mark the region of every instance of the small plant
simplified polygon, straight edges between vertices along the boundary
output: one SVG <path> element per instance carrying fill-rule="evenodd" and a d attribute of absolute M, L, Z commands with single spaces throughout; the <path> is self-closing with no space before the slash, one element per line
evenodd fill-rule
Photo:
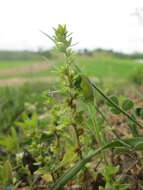
<path fill-rule="evenodd" d="M 72 40 L 71 33 L 68 33 L 66 25 L 58 25 L 57 29 L 54 28 L 54 36 L 52 37 L 44 33 L 47 36 L 54 42 L 58 51 L 63 54 L 65 58 L 65 62 L 58 67 L 58 73 L 61 78 L 60 83 L 60 89 L 55 90 L 42 93 L 42 97 L 41 103 L 44 107 L 46 114 L 41 119 L 32 104 L 26 103 L 25 110 L 16 121 L 15 123 L 19 128 L 19 132 L 12 128 L 11 133 L 0 141 L 0 146 L 6 148 L 9 154 L 0 159 L 2 164 L 5 158 L 11 159 L 11 165 L 7 163 L 9 174 L 5 172 L 5 166 L 0 166 L 4 173 L 0 173 L 1 181 L 1 185 L 5 188 L 8 186 L 18 188 L 19 181 L 24 182 L 31 190 L 36 188 L 40 189 L 39 185 L 44 182 L 46 185 L 45 189 L 57 190 L 78 188 L 84 190 L 93 190 L 95 185 L 99 190 L 125 190 L 130 187 L 122 182 L 123 175 L 120 166 L 113 163 L 113 150 L 117 156 L 128 152 L 135 152 L 138 156 L 139 164 L 142 160 L 143 139 L 140 131 L 143 127 L 137 120 L 138 117 L 142 118 L 142 108 L 136 108 L 131 100 L 125 97 L 120 100 L 118 97 L 114 96 L 109 97 L 85 75 L 81 71 L 75 63 L 75 56 L 72 50 Z M 109 109 L 113 114 L 125 116 L 131 133 L 131 137 L 120 137 L 113 126 L 111 126 L 106 117 L 97 104 L 95 96 L 98 92 L 106 102 Z M 101 176 L 103 184 L 99 183 L 97 179 L 98 174 Z M 109 138 L 112 132 L 113 138 Z"/>
<path fill-rule="evenodd" d="M 99 187 L 99 190 L 110 190 L 108 189 L 117 190 L 126 190 L 130 187 L 129 186 L 128 184 L 122 184 L 120 180 L 121 179 L 114 179 L 114 178 L 117 174 L 119 170 L 119 167 L 117 166 L 115 167 L 111 165 L 107 165 L 109 166 L 104 167 L 103 173 L 102 173 L 104 177 L 106 182 L 105 187 Z"/>
<path fill-rule="evenodd" d="M 52 38 L 47 36 L 55 42 L 57 49 L 65 55 L 66 59 L 66 64 L 62 68 L 62 76 L 65 82 L 64 87 L 66 87 L 67 92 L 69 97 L 71 97 L 69 102 L 70 102 L 69 106 L 75 115 L 77 107 L 77 104 L 74 108 L 72 102 L 80 99 L 84 105 L 86 104 L 85 109 L 81 110 L 85 113 L 87 104 L 89 108 L 88 114 L 89 113 L 89 126 L 87 131 L 95 137 L 97 141 L 99 149 L 92 153 L 88 156 L 84 158 L 83 157 L 82 145 L 79 137 L 76 133 L 77 133 L 77 123 L 75 126 L 75 132 L 77 140 L 79 147 L 78 151 L 80 157 L 80 161 L 68 172 L 61 177 L 59 179 L 54 186 L 53 189 L 56 190 L 60 189 L 63 185 L 82 169 L 84 169 L 86 163 L 90 161 L 92 157 L 96 155 L 101 153 L 105 164 L 105 168 L 108 168 L 108 163 L 106 154 L 104 150 L 108 148 L 116 148 L 123 147 L 130 150 L 131 148 L 138 150 L 138 144 L 142 145 L 141 139 L 139 137 L 132 139 L 120 139 L 114 131 L 113 132 L 117 139 L 110 143 L 106 139 L 105 135 L 104 130 L 98 122 L 98 119 L 96 119 L 96 113 L 95 108 L 96 106 L 94 98 L 94 90 L 100 94 L 108 103 L 111 108 L 111 111 L 116 114 L 120 114 L 121 113 L 126 116 L 135 128 L 138 126 L 141 128 L 143 128 L 141 124 L 137 122 L 137 121 L 133 115 L 130 115 L 125 111 L 130 110 L 134 107 L 133 102 L 127 99 L 122 102 L 122 109 L 119 105 L 117 97 L 112 98 L 108 97 L 95 85 L 85 76 L 81 72 L 80 70 L 74 62 L 71 49 L 68 48 L 71 46 L 72 39 L 71 37 L 68 39 L 69 36 L 66 30 L 66 26 L 59 25 L 58 30 L 54 29 L 55 31 L 55 36 Z M 111 177 L 110 175 L 107 177 L 111 179 L 106 183 L 108 184 L 105 188 L 107 189 L 109 185 L 115 189 L 119 188 L 126 189 L 126 187 L 118 182 L 118 184 L 112 183 Z M 136 136 L 139 136 L 139 133 L 137 131 Z M 85 128 L 85 127 L 81 126 L 85 132 Z M 88 147 L 88 143 L 84 146 Z M 94 126 L 91 128 L 92 124 Z M 83 136 L 87 134 L 84 133 Z M 113 174 L 116 175 L 116 172 Z M 91 123 L 90 121 L 91 117 Z M 105 118 L 102 119 L 105 120 Z"/>

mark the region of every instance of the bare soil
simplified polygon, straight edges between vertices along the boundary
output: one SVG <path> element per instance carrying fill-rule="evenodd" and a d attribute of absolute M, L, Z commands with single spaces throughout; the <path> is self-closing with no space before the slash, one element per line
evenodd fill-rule
<path fill-rule="evenodd" d="M 36 77 L 32 78 L 21 78 L 19 77 L 10 79 L 0 80 L 0 85 L 1 87 L 6 86 L 19 86 L 25 83 L 29 83 L 42 82 L 53 82 L 58 81 L 58 77 L 54 77 L 50 76 L 51 77 L 42 77 L 34 78 Z"/>
<path fill-rule="evenodd" d="M 14 76 L 18 74 L 18 75 L 28 73 L 44 71 L 45 69 L 49 69 L 52 65 L 44 62 L 41 63 L 37 63 L 29 65 L 27 65 L 19 67 L 10 68 L 6 69 L 1 69 L 0 72 L 0 76 L 12 76 L 12 78 L 6 79 L 1 79 L 0 82 L 0 86 L 17 86 L 21 85 L 25 83 L 44 82 L 54 82 L 58 80 L 58 77 L 53 76 L 45 77 L 14 77 Z"/>
<path fill-rule="evenodd" d="M 41 71 L 47 69 L 51 67 L 51 64 L 45 63 L 37 63 L 33 64 L 27 65 L 24 66 L 11 68 L 3 69 L 0 70 L 0 76 L 6 76 L 10 75 L 11 76 L 15 76 L 17 74 L 22 74 L 26 73 L 35 72 Z"/>

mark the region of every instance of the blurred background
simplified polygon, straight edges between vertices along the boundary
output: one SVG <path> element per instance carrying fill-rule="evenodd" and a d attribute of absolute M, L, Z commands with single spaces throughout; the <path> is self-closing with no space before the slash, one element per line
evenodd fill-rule
<path fill-rule="evenodd" d="M 52 27 L 56 27 L 59 23 L 63 24 L 67 24 L 68 29 L 73 32 L 73 41 L 79 43 L 73 48 L 78 54 L 77 60 L 84 72 L 91 76 L 112 81 L 112 78 L 116 77 L 116 80 L 122 81 L 128 78 L 129 75 L 134 72 L 136 68 L 142 64 L 143 54 L 143 2 L 140 0 L 128 0 L 124 1 L 104 0 L 83 0 L 74 0 L 70 1 L 62 0 L 61 1 L 55 0 L 50 1 L 44 0 L 12 0 L 1 0 L 0 3 L 0 80 L 0 86 L 11 85 L 20 85 L 26 82 L 41 81 L 49 81 L 54 77 L 53 66 L 62 61 L 62 58 L 55 53 L 54 44 L 39 31 L 41 30 L 52 36 L 53 32 Z"/>
<path fill-rule="evenodd" d="M 0 0 L 0 114 L 0 121 L 4 128 L 12 125 L 17 115 L 23 111 L 25 103 L 29 102 L 33 104 L 38 101 L 40 102 L 39 96 L 44 90 L 57 89 L 57 85 L 59 80 L 56 71 L 64 61 L 63 55 L 57 53 L 53 43 L 44 35 L 40 31 L 47 33 L 51 36 L 54 34 L 52 27 L 57 27 L 58 24 L 66 24 L 69 31 L 73 33 L 73 42 L 78 44 L 72 48 L 75 52 L 76 56 L 75 62 L 81 68 L 82 72 L 86 74 L 102 88 L 108 95 L 112 92 L 119 94 L 117 95 L 125 94 L 134 99 L 138 96 L 142 101 L 143 67 L 143 0 L 128 0 L 124 1 L 118 0 L 74 0 L 70 1 L 64 0 L 54 0 L 50 1 L 46 0 Z"/>
<path fill-rule="evenodd" d="M 61 56 L 56 54 L 53 43 L 39 31 L 41 30 L 52 36 L 53 32 L 52 27 L 55 27 L 59 24 L 67 24 L 67 28 L 73 33 L 73 41 L 78 44 L 72 48 L 77 52 L 77 61 L 80 65 L 83 71 L 90 76 L 110 82 L 115 82 L 114 78 L 118 81 L 124 81 L 128 79 L 130 75 L 134 73 L 138 67 L 142 64 L 143 54 L 143 2 L 140 0 L 113 1 L 115 0 L 83 0 L 74 0 L 70 1 L 62 0 L 61 1 L 55 0 L 50 1 L 44 0 L 1 0 L 0 3 L 0 80 L 0 86 L 12 86 L 24 84 L 26 82 L 48 82 L 53 81 L 53 77 L 55 77 L 54 69 L 58 63 L 63 61 Z"/>

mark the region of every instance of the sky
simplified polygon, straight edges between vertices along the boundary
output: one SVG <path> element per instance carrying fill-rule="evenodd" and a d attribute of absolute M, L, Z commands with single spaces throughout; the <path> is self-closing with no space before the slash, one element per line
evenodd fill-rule
<path fill-rule="evenodd" d="M 40 47 L 45 49 L 53 47 L 53 43 L 47 38 L 38 30 L 42 30 L 52 36 L 53 32 L 52 27 L 56 27 L 59 23 L 62 24 L 66 24 L 69 31 L 73 32 L 73 41 L 79 44 L 74 48 L 78 49 L 83 48 L 87 48 L 91 49 L 98 48 L 112 49 L 116 51 L 120 51 L 129 53 L 132 52 L 143 52 L 143 0 L 0 0 L 0 50 L 38 50 Z M 138 11 L 140 13 L 138 16 Z"/>

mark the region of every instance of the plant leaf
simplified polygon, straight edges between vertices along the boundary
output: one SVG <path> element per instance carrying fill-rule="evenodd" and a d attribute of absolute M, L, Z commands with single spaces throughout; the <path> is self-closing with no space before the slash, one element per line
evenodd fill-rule
<path fill-rule="evenodd" d="M 44 32 L 40 30 L 40 32 L 46 36 L 55 43 L 55 41 L 51 36 Z"/>
<path fill-rule="evenodd" d="M 124 139 L 119 141 L 118 139 L 111 142 L 107 144 L 103 147 L 98 149 L 95 151 L 91 153 L 86 157 L 82 160 L 77 163 L 62 176 L 60 177 L 52 188 L 51 190 L 60 190 L 67 182 L 68 181 L 74 177 L 92 158 L 98 154 L 103 150 L 109 148 L 126 147 L 126 145 L 129 146 L 134 149 L 135 147 L 137 151 L 138 150 L 143 150 L 142 146 L 137 146 L 142 143 L 143 145 L 143 138 L 141 137 L 134 137 L 136 138 Z"/>
<path fill-rule="evenodd" d="M 113 95 L 109 97 L 111 100 L 113 102 L 117 105 L 119 105 L 119 102 L 117 97 Z M 108 104 L 108 105 L 112 107 L 114 106 L 109 103 Z"/>
<path fill-rule="evenodd" d="M 131 100 L 127 99 L 123 101 L 122 107 L 125 111 L 129 110 L 133 108 L 134 104 Z"/>

